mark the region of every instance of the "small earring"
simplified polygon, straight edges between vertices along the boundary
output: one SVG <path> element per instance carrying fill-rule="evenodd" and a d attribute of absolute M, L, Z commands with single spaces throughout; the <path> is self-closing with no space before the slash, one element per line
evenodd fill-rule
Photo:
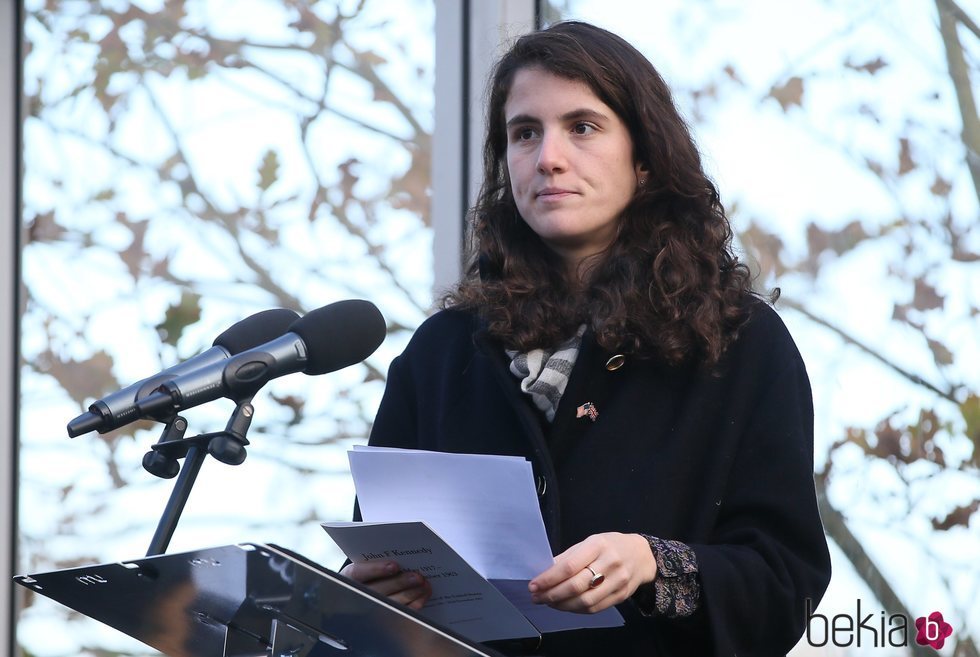
<path fill-rule="evenodd" d="M 638 182 L 640 186 L 641 186 L 645 185 L 646 179 L 647 178 L 640 178 Z"/>

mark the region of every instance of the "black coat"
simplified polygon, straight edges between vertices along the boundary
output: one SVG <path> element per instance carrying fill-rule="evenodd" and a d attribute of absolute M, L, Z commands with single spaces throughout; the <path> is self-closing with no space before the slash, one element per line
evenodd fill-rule
<path fill-rule="evenodd" d="M 541 655 L 785 655 L 803 633 L 805 598 L 818 602 L 830 579 L 829 555 L 817 509 L 813 484 L 812 403 L 809 383 L 801 357 L 780 318 L 760 302 L 714 373 L 695 367 L 670 367 L 651 359 L 629 358 L 618 371 L 605 367 L 612 354 L 603 351 L 587 332 L 552 426 L 546 424 L 509 371 L 506 356 L 469 313 L 442 310 L 421 325 L 403 354 L 394 360 L 371 436 L 371 444 L 452 452 L 521 455 L 531 460 L 537 479 L 543 516 L 555 554 L 593 534 L 607 531 L 636 532 L 687 542 L 697 554 L 702 592 L 699 610 L 686 620 L 642 617 L 630 601 L 618 606 L 626 619 L 625 627 L 606 630 L 583 630 L 546 635 Z M 575 407 L 591 401 L 599 412 L 596 422 L 576 417 Z"/>

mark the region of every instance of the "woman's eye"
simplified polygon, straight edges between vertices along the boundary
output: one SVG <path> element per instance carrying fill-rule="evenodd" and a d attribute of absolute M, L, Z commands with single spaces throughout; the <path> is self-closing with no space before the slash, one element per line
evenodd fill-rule
<path fill-rule="evenodd" d="M 531 139 L 534 137 L 534 130 L 530 128 L 524 128 L 518 130 L 515 134 L 515 138 L 519 141 L 523 141 Z"/>
<path fill-rule="evenodd" d="M 583 135 L 590 134 L 595 131 L 595 127 L 588 123 L 578 123 L 574 126 L 573 130 L 576 134 Z"/>

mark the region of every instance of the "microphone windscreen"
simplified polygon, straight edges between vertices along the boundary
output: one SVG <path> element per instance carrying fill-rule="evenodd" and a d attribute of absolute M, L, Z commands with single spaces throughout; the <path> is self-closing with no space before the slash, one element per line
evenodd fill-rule
<path fill-rule="evenodd" d="M 335 371 L 362 361 L 371 355 L 383 341 L 387 332 L 386 323 L 381 313 L 373 303 L 363 300 L 345 300 L 330 304 L 310 312 L 294 323 L 289 330 L 300 336 L 307 348 L 308 364 L 303 371 L 311 376 Z"/>
<path fill-rule="evenodd" d="M 292 324 L 298 320 L 299 314 L 292 310 L 279 308 L 266 310 L 252 315 L 238 322 L 227 329 L 214 340 L 213 345 L 225 348 L 230 354 L 234 355 L 276 339 L 289 331 Z"/>

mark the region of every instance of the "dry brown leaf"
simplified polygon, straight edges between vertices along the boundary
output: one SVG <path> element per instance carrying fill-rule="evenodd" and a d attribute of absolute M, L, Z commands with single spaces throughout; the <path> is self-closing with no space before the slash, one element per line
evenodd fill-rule
<path fill-rule="evenodd" d="M 36 215 L 30 221 L 27 227 L 27 242 L 51 242 L 61 240 L 66 232 L 64 228 L 57 223 L 53 212 L 47 212 Z"/>
<path fill-rule="evenodd" d="M 936 289 L 921 278 L 917 278 L 914 284 L 914 292 L 912 305 L 916 310 L 925 311 L 943 308 L 945 299 Z"/>
<path fill-rule="evenodd" d="M 768 95 L 777 100 L 785 113 L 792 105 L 802 106 L 802 99 L 804 91 L 804 80 L 798 76 L 793 76 L 782 85 L 774 85 Z"/>
<path fill-rule="evenodd" d="M 85 360 L 64 359 L 59 355 L 47 350 L 39 356 L 33 366 L 53 377 L 72 398 L 81 406 L 85 406 L 87 402 L 101 397 L 107 392 L 119 387 L 112 373 L 113 359 L 106 351 L 98 351 Z"/>
<path fill-rule="evenodd" d="M 950 512 L 946 517 L 940 520 L 932 519 L 932 525 L 935 530 L 946 531 L 956 526 L 968 527 L 972 517 L 980 508 L 980 498 L 969 504 L 957 507 Z"/>
<path fill-rule="evenodd" d="M 952 188 L 951 183 L 938 175 L 930 188 L 930 192 L 935 195 L 944 198 L 948 196 Z"/>
<path fill-rule="evenodd" d="M 769 275 L 779 276 L 786 271 L 786 267 L 782 260 L 783 243 L 778 236 L 765 230 L 755 222 L 751 222 L 746 230 L 739 233 L 740 239 L 745 248 L 757 259 L 760 270 L 760 277 L 764 278 Z"/>
<path fill-rule="evenodd" d="M 848 60 L 844 66 L 853 70 L 865 72 L 871 75 L 875 74 L 880 70 L 888 65 L 880 56 L 872 60 L 868 61 L 862 64 L 856 64 Z"/>
<path fill-rule="evenodd" d="M 918 166 L 912 156 L 910 144 L 908 139 L 904 137 L 900 139 L 899 163 L 898 170 L 899 175 L 903 175 L 915 169 Z"/>

